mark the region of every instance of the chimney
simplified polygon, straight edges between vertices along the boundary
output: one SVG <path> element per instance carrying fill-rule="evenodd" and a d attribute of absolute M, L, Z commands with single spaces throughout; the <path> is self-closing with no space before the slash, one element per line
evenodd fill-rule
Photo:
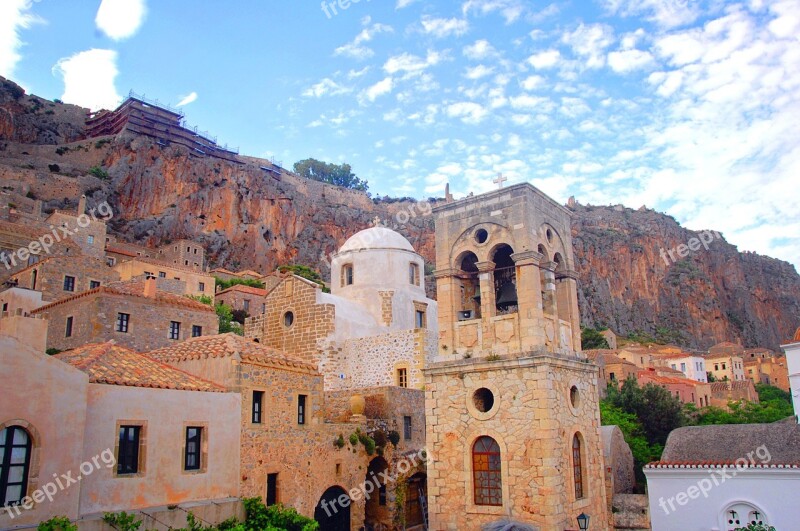
<path fill-rule="evenodd" d="M 43 203 L 42 200 L 37 199 L 34 203 L 33 210 L 33 214 L 35 218 L 40 219 L 42 218 Z"/>
<path fill-rule="evenodd" d="M 85 195 L 81 195 L 78 206 L 78 212 L 77 212 L 79 216 L 86 213 L 86 197 Z"/>
<path fill-rule="evenodd" d="M 157 287 L 157 282 L 156 278 L 147 278 L 144 282 L 144 286 L 143 295 L 146 297 L 155 299 L 156 295 Z"/>

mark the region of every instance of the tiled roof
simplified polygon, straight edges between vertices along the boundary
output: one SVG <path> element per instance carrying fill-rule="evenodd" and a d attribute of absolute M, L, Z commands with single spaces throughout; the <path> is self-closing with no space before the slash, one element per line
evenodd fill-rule
<path fill-rule="evenodd" d="M 236 276 L 236 273 L 233 272 L 224 268 L 215 268 L 210 271 L 211 273 L 215 273 L 215 272 L 227 274 Z"/>
<path fill-rule="evenodd" d="M 662 359 L 678 359 L 690 357 L 703 357 L 696 353 L 680 352 L 682 353 L 669 354 L 665 354 L 658 356 Z"/>
<path fill-rule="evenodd" d="M 269 292 L 265 289 L 239 284 L 237 284 L 225 290 L 218 292 L 215 296 L 219 296 L 229 292 L 239 292 L 246 293 L 258 296 L 265 296 Z"/>
<path fill-rule="evenodd" d="M 41 313 L 46 311 L 55 306 L 93 295 L 100 295 L 104 294 L 130 296 L 148 298 L 144 293 L 145 280 L 131 280 L 133 281 L 116 282 L 61 299 L 32 311 L 31 313 Z M 161 290 L 156 289 L 155 299 L 148 299 L 156 303 L 182 307 L 197 311 L 208 312 L 215 312 L 215 309 L 211 306 L 184 296 L 177 295 Z"/>
<path fill-rule="evenodd" d="M 91 344 L 55 355 L 57 359 L 69 364 L 89 375 L 89 382 L 96 383 L 136 387 L 213 392 L 226 392 L 223 387 L 185 372 L 127 348 L 109 342 L 100 344 Z"/>
<path fill-rule="evenodd" d="M 244 270 L 234 273 L 237 275 L 241 276 L 248 275 L 257 278 L 264 276 L 262 273 L 251 270 Z"/>
<path fill-rule="evenodd" d="M 751 380 L 745 379 L 746 380 L 730 381 L 723 381 L 713 382 L 709 385 L 711 385 L 712 392 L 722 392 L 730 390 L 736 390 L 745 389 L 749 388 L 751 384 Z"/>
<path fill-rule="evenodd" d="M 229 357 L 236 356 L 243 360 L 285 368 L 293 368 L 316 372 L 316 367 L 299 359 L 267 346 L 259 344 L 254 341 L 232 333 L 192 338 L 174 345 L 149 352 L 149 356 L 167 363 L 196 359 Z"/>
<path fill-rule="evenodd" d="M 114 245 L 106 245 L 105 250 L 107 252 L 124 255 L 132 257 L 137 257 L 138 255 L 136 253 Z"/>
<path fill-rule="evenodd" d="M 664 376 L 659 375 L 652 372 L 641 372 L 640 376 L 645 375 L 647 376 L 642 376 L 655 383 L 669 384 L 676 385 L 691 385 L 695 386 L 704 383 L 693 380 L 686 378 L 680 378 L 676 377 Z"/>

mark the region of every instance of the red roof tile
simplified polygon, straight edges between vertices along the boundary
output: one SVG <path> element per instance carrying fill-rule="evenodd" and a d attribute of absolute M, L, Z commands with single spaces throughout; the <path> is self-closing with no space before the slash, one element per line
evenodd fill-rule
<path fill-rule="evenodd" d="M 149 356 L 167 363 L 196 359 L 229 357 L 238 356 L 241 360 L 270 365 L 282 368 L 293 368 L 317 372 L 316 366 L 272 348 L 232 333 L 192 338 L 174 345 L 149 352 Z"/>
<path fill-rule="evenodd" d="M 214 392 L 225 392 L 225 388 L 127 348 L 108 342 L 100 344 L 91 344 L 54 355 L 58 359 L 69 364 L 89 375 L 89 382 L 96 383 L 137 387 Z"/>
<path fill-rule="evenodd" d="M 254 295 L 259 296 L 266 296 L 268 292 L 266 289 L 258 288 L 241 284 L 237 284 L 225 290 L 221 291 L 216 294 L 217 297 L 226 293 L 235 291 Z"/>

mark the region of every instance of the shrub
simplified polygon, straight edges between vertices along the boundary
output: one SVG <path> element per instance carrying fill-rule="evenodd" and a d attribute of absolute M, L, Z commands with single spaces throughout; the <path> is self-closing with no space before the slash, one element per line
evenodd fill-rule
<path fill-rule="evenodd" d="M 142 520 L 136 518 L 135 514 L 129 514 L 124 511 L 118 514 L 107 512 L 103 514 L 103 521 L 105 522 L 115 529 L 122 531 L 136 531 L 142 524 Z"/>
<path fill-rule="evenodd" d="M 49 164 L 48 167 L 49 171 L 55 173 L 61 172 L 60 171 L 60 166 L 57 164 Z"/>
<path fill-rule="evenodd" d="M 278 531 L 282 530 L 289 531 L 319 531 L 319 524 L 315 521 L 301 515 L 294 509 L 279 504 L 266 507 L 260 498 L 245 498 L 244 502 L 246 514 L 245 530 L 250 531 Z"/>
<path fill-rule="evenodd" d="M 87 172 L 91 175 L 100 179 L 106 180 L 109 179 L 109 175 L 107 171 L 98 166 L 94 166 Z"/>
<path fill-rule="evenodd" d="M 61 516 L 63 517 L 55 517 L 40 523 L 37 527 L 37 531 L 77 531 L 77 525 L 73 524 L 68 518 Z"/>
<path fill-rule="evenodd" d="M 400 435 L 398 431 L 394 430 L 391 430 L 388 435 L 388 439 L 392 444 L 393 446 L 397 446 L 400 440 Z"/>
<path fill-rule="evenodd" d="M 57 147 L 55 151 L 57 155 L 61 156 L 70 151 L 70 149 L 69 148 L 65 146 Z"/>
<path fill-rule="evenodd" d="M 334 440 L 334 446 L 340 449 L 344 447 L 345 446 L 345 442 L 342 434 L 338 434 L 340 435 Z"/>

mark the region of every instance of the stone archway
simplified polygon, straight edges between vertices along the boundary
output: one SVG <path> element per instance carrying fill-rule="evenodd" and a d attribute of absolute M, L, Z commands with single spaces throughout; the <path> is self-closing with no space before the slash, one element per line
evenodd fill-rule
<path fill-rule="evenodd" d="M 345 490 L 338 486 L 332 486 L 325 491 L 321 497 L 315 509 L 314 516 L 314 520 L 320 524 L 319 531 L 350 531 L 350 499 Z M 343 495 L 346 499 L 346 507 L 341 502 Z"/>

